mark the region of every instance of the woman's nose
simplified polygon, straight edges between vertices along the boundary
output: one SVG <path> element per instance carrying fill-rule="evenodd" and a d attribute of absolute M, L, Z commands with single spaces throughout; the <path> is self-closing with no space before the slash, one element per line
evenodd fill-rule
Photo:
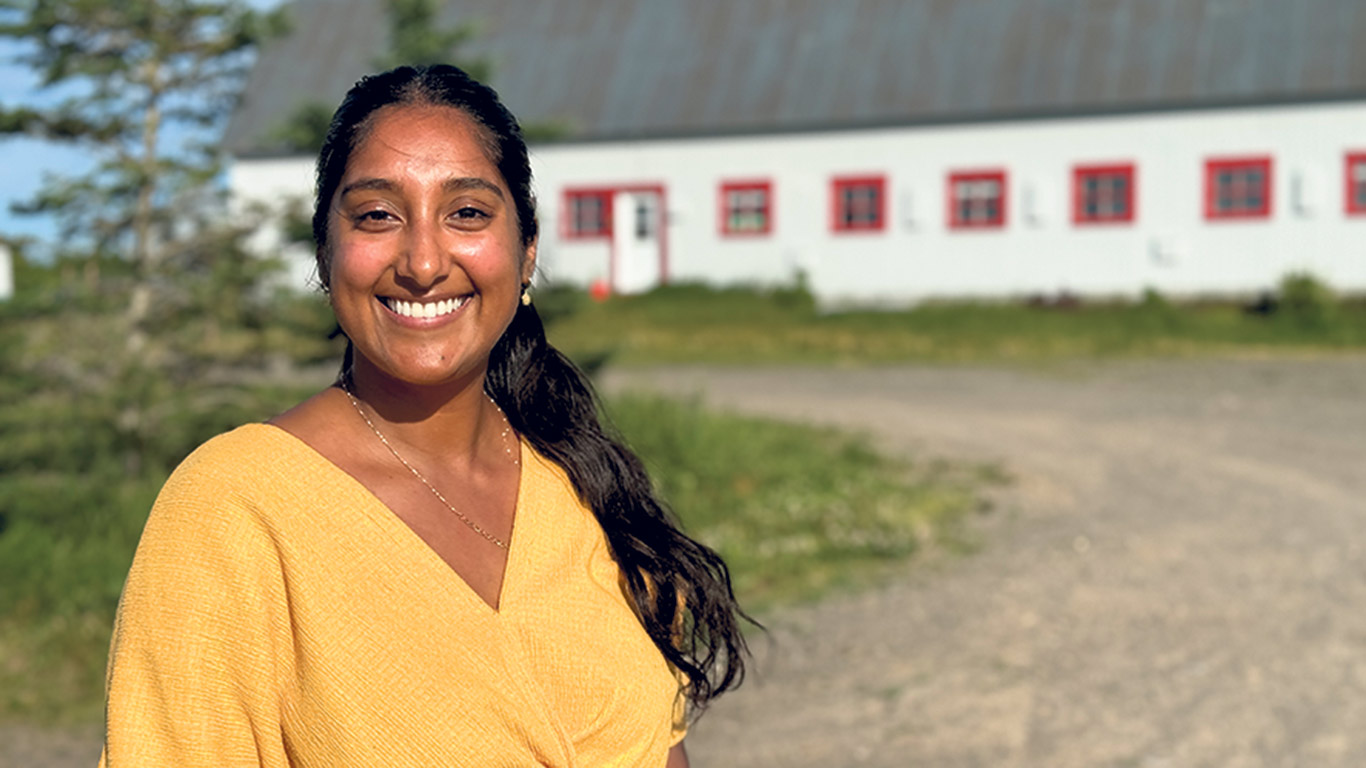
<path fill-rule="evenodd" d="M 438 225 L 416 224 L 411 226 L 405 244 L 405 251 L 402 255 L 397 266 L 398 275 L 411 281 L 421 288 L 430 288 L 444 278 L 449 263 Z"/>

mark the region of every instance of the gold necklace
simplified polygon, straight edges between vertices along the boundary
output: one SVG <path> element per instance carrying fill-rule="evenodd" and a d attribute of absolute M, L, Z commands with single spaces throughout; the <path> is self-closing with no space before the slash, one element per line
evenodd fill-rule
<path fill-rule="evenodd" d="M 341 388 L 359 415 L 394 457 L 404 466 L 455 516 L 478 534 L 503 550 L 508 550 L 508 545 L 500 539 L 490 533 L 457 509 L 412 465 L 404 459 L 367 415 L 347 383 L 343 382 Z M 514 454 L 508 443 L 511 428 L 506 416 L 490 395 L 484 393 L 499 413 L 504 423 L 501 438 L 505 452 L 515 466 L 520 467 L 520 459 Z"/>

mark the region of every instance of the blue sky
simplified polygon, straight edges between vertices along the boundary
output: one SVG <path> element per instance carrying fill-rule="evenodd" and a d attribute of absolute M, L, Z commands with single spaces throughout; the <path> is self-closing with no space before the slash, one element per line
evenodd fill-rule
<path fill-rule="evenodd" d="M 0 166 L 3 170 L 3 183 L 0 187 L 0 232 L 9 235 L 24 234 L 47 238 L 55 235 L 55 227 L 49 217 L 19 217 L 10 212 L 10 203 L 30 198 L 37 190 L 45 174 L 55 173 L 76 174 L 90 167 L 90 161 L 84 151 L 27 138 L 1 138 L 0 143 Z M 19 48 L 8 41 L 0 45 L 0 58 L 6 62 L 0 69 L 0 102 L 8 106 L 33 101 L 35 80 L 27 69 L 9 63 Z"/>
<path fill-rule="evenodd" d="M 10 212 L 10 203 L 31 198 L 47 174 L 76 175 L 90 168 L 91 160 L 87 153 L 74 148 L 26 138 L 0 138 L 0 224 L 0 235 L 30 235 L 47 241 L 56 237 L 56 227 L 51 217 L 17 216 Z M 14 65 L 11 60 L 22 49 L 12 41 L 0 41 L 0 104 L 10 106 L 42 99 L 43 95 L 35 91 L 36 80 L 26 68 Z M 279 5 L 279 0 L 249 0 L 249 4 L 261 9 Z"/>

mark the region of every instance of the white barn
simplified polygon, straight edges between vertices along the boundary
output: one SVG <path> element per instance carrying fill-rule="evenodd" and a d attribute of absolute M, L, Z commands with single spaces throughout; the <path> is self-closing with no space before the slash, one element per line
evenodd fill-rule
<path fill-rule="evenodd" d="M 541 277 L 583 285 L 603 281 L 619 292 L 637 292 L 667 281 L 780 284 L 803 272 L 817 297 L 828 303 L 904 303 L 938 297 L 995 298 L 1064 292 L 1093 296 L 1134 296 L 1149 286 L 1172 295 L 1245 295 L 1271 288 L 1286 272 L 1309 271 L 1345 291 L 1366 293 L 1366 45 L 1366 3 L 1356 0 L 750 0 L 448 0 L 447 22 L 473 21 L 480 35 L 465 55 L 483 55 L 493 64 L 493 84 L 524 123 L 566 125 L 565 139 L 532 145 L 542 224 Z M 233 189 L 245 199 L 309 192 L 312 160 L 274 151 L 272 132 L 297 103 L 311 97 L 335 103 L 385 45 L 379 0 L 303 0 L 295 5 L 295 35 L 263 51 L 227 135 Z"/>

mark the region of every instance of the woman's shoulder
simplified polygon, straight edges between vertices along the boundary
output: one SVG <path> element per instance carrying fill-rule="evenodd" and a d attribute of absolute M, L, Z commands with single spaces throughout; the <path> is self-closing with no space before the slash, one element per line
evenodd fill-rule
<path fill-rule="evenodd" d="M 214 476 L 235 476 L 244 473 L 256 474 L 278 466 L 281 461 L 290 461 L 306 447 L 285 430 L 268 423 L 248 423 L 218 435 L 203 443 L 187 456 L 177 468 L 175 474 L 193 473 Z"/>
<path fill-rule="evenodd" d="M 220 504 L 230 502 L 246 503 L 253 499 L 283 493 L 301 485 L 315 461 L 306 445 L 284 430 L 266 423 L 253 423 L 241 426 L 212 438 L 195 449 L 172 473 L 158 498 L 158 504 L 195 502 Z"/>

